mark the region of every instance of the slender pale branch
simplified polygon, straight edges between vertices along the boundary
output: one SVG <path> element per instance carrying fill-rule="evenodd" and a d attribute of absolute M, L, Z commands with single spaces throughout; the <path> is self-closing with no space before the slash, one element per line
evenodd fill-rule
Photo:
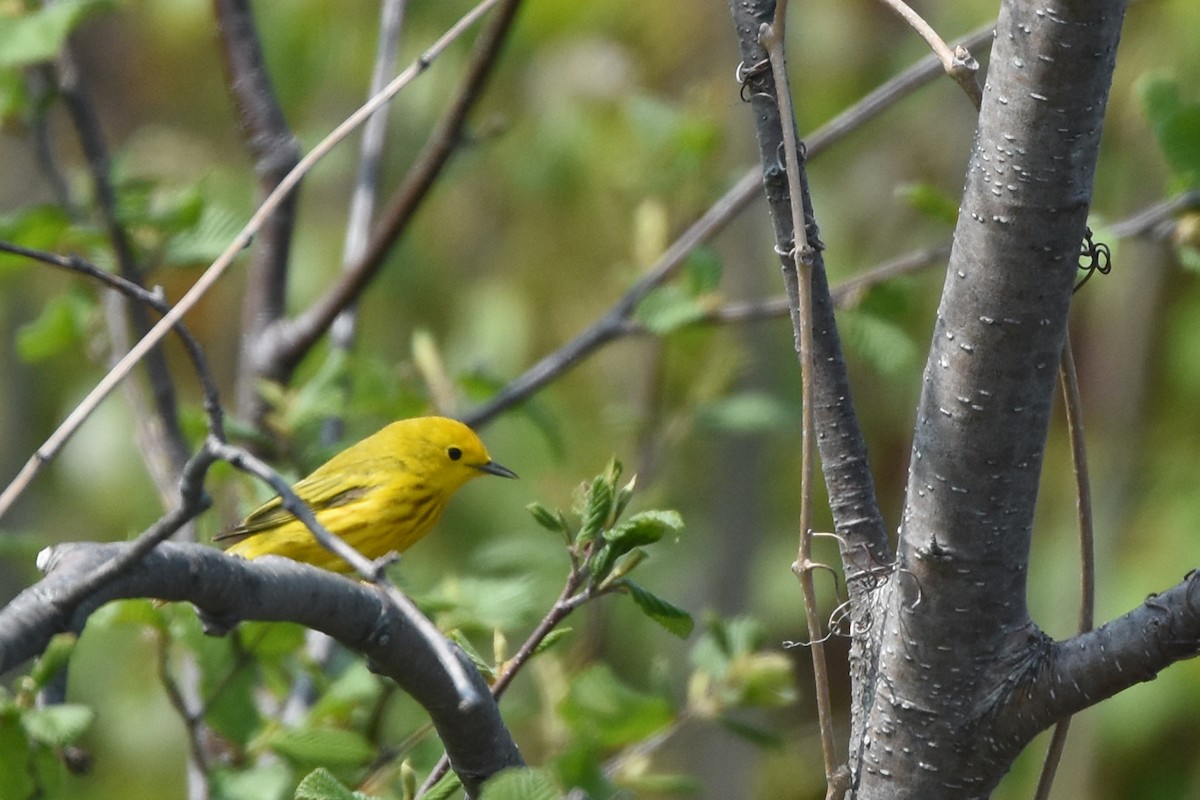
<path fill-rule="evenodd" d="M 797 557 L 791 568 L 800 583 L 808 632 L 827 792 L 841 794 L 835 787 L 838 762 L 834 741 L 832 710 L 823 632 L 813 576 L 816 565 L 811 558 L 814 466 L 813 441 L 815 436 L 813 408 L 814 399 L 812 274 L 816 247 L 820 246 L 813 223 L 813 235 L 810 240 L 805 210 L 807 204 L 806 187 L 801 180 L 801 151 L 797 141 L 795 121 L 786 63 L 786 2 L 778 0 L 773 21 L 760 27 L 759 38 L 766 51 L 774 79 L 774 97 L 779 109 L 785 169 L 789 194 L 793 243 L 789 251 L 780 253 L 789 298 L 793 300 L 792 319 L 801 371 L 800 509 Z"/>
<path fill-rule="evenodd" d="M 136 365 L 199 301 L 224 274 L 242 250 L 246 248 L 254 235 L 313 167 L 319 161 L 377 110 L 424 72 L 443 51 L 500 0 L 484 0 L 465 15 L 379 93 L 352 114 L 321 141 L 287 175 L 263 202 L 230 244 L 161 320 L 120 359 L 28 460 L 18 475 L 0 497 L 0 518 L 5 513 L 23 489 L 58 452 L 112 390 L 124 380 Z"/>
<path fill-rule="evenodd" d="M 1086 453 L 1086 442 L 1083 425 L 1083 408 L 1069 332 L 1065 340 L 1060 370 L 1060 383 L 1064 400 L 1066 423 L 1071 444 L 1073 470 L 1076 486 L 1077 513 L 1079 525 L 1080 573 L 1080 603 L 1078 629 L 1081 634 L 1093 630 L 1096 586 L 1094 517 L 1092 508 L 1091 485 Z M 1047 800 L 1061 759 L 1070 726 L 1071 717 L 1065 717 L 1055 725 L 1033 800 Z"/>
<path fill-rule="evenodd" d="M 881 0 L 890 7 L 926 41 L 942 65 L 945 72 L 959 84 L 971 99 L 977 110 L 982 106 L 982 90 L 976 77 L 979 65 L 966 47 L 961 45 L 951 48 L 934 29 L 914 10 L 902 0 Z"/>

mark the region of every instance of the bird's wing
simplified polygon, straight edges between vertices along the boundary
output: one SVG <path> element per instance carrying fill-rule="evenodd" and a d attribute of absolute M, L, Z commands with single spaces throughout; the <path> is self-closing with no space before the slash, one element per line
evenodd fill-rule
<path fill-rule="evenodd" d="M 344 505 L 365 496 L 375 486 L 370 477 L 374 472 L 367 463 L 352 473 L 345 470 L 335 471 L 321 469 L 294 485 L 293 490 L 317 515 L 323 510 Z M 238 525 L 214 537 L 215 541 L 234 543 L 261 531 L 273 529 L 296 520 L 295 514 L 283 507 L 281 497 L 276 496 L 253 511 Z"/>

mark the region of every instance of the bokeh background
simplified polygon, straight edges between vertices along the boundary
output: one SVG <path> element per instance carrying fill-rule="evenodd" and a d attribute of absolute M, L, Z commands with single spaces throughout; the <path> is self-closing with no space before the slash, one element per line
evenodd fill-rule
<path fill-rule="evenodd" d="M 350 437 L 430 407 L 413 344 L 433 345 L 460 389 L 454 412 L 463 412 L 600 317 L 674 238 L 755 162 L 752 121 L 732 79 L 738 59 L 727 4 L 718 0 L 584 3 L 528 0 L 471 126 L 471 139 L 452 162 L 363 302 L 347 425 Z M 522 474 L 520 483 L 477 481 L 456 498 L 437 532 L 410 552 L 398 570 L 402 584 L 419 597 L 456 600 L 486 623 L 489 608 L 513 639 L 527 631 L 556 597 L 566 557 L 524 510 L 531 501 L 569 508 L 575 488 L 615 455 L 638 477 L 638 508 L 676 507 L 688 527 L 644 566 L 640 581 L 695 614 L 749 615 L 762 622 L 766 647 L 796 660 L 798 703 L 754 718 L 778 738 L 764 747 L 703 721 L 686 724 L 654 757 L 657 768 L 696 776 L 695 797 L 822 797 L 819 750 L 804 651 L 781 646 L 805 638 L 799 592 L 789 568 L 796 542 L 799 377 L 786 318 L 746 324 L 702 326 L 615 341 L 482 431 L 495 458 Z M 1196 566 L 1200 525 L 1200 299 L 1193 257 L 1174 242 L 1106 237 L 1104 227 L 1192 188 L 1159 147 L 1139 89 L 1152 76 L 1172 76 L 1184 102 L 1200 103 L 1200 6 L 1181 0 L 1145 0 L 1130 7 L 1110 100 L 1092 211 L 1094 231 L 1113 248 L 1114 270 L 1079 293 L 1073 319 L 1095 491 L 1099 565 L 1098 619 L 1118 615 Z M 209 4 L 193 0 L 126 0 L 92 14 L 74 37 L 81 74 L 95 97 L 121 185 L 141 188 L 149 208 L 198 203 L 203 222 L 153 263 L 148 279 L 176 299 L 254 209 L 254 176 L 223 81 Z M 840 141 L 809 165 L 813 196 L 833 284 L 907 251 L 947 242 L 952 224 L 931 197 L 956 206 L 973 133 L 973 108 L 952 82 L 942 79 Z M 6 258 L 0 266 L 0 482 L 7 482 L 103 373 L 107 342 L 95 287 L 37 265 Z M 116 613 L 101 635 L 83 637 L 71 675 L 71 698 L 99 711 L 83 744 L 95 754 L 93 772 L 60 786 L 63 797 L 183 798 L 186 740 L 156 678 L 158 645 L 150 629 Z M 0 522 L 0 601 L 35 582 L 34 554 L 53 541 L 127 539 L 163 511 L 132 440 L 130 407 L 117 392 Z M 1056 797 L 1200 797 L 1200 665 L 1184 663 L 1077 718 L 1060 773 Z M 898 523 L 914 404 L 942 275 L 937 264 L 868 292 L 840 320 L 885 514 Z M 365 98 L 377 23 L 375 3 L 296 0 L 254 4 L 273 78 L 289 122 L 308 149 Z M 790 59 L 801 131 L 811 131 L 927 52 L 918 38 L 878 3 L 851 1 L 795 5 Z M 1056 637 L 1075 627 L 1078 563 L 1068 446 L 1059 417 L 1051 433 L 1032 560 L 1030 599 L 1036 621 Z M 566 666 L 601 659 L 631 685 L 685 697 L 690 647 L 615 600 L 576 619 Z M 356 153 L 353 139 L 315 169 L 302 188 L 290 294 L 293 308 L 304 308 L 338 272 Z M 764 206 L 757 201 L 701 254 L 699 272 L 720 277 L 703 302 L 764 299 L 782 291 Z M 384 185 L 398 181 L 456 85 L 468 48 L 460 42 L 394 103 Z M 38 163 L 31 129 L 11 117 L 0 131 L 0 212 L 7 220 L 55 197 Z M 292 455 L 278 465 L 295 473 L 320 460 L 315 435 L 326 355 L 323 347 L 307 359 L 277 412 Z M 236 267 L 188 318 L 229 395 L 236 367 L 238 326 L 229 324 L 245 287 Z M 556 733 L 537 708 L 539 693 L 567 679 L 549 666 L 528 673 L 506 703 L 525 754 L 534 763 L 554 752 Z M 402 65 L 440 34 L 469 3 L 415 1 L 407 17 Z M 262 490 L 220 469 L 209 480 L 217 505 L 198 526 L 204 538 L 236 518 Z M 974 30 L 994 16 L 997 5 L 973 0 L 919 8 L 948 39 Z M 78 146 L 61 108 L 50 112 L 49 146 L 76 194 L 87 193 Z M 1030 796 L 1045 745 L 1039 739 L 997 792 L 998 799 Z M 193 436 L 203 431 L 194 378 L 172 344 L 169 351 Z"/>

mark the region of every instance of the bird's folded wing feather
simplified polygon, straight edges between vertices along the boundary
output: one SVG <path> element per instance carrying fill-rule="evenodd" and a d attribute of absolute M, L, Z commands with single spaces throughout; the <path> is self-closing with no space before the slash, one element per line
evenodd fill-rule
<path fill-rule="evenodd" d="M 323 510 L 340 506 L 360 498 L 374 488 L 369 477 L 372 471 L 368 469 L 356 475 L 348 474 L 344 471 L 338 473 L 319 471 L 298 482 L 292 489 L 317 515 Z M 249 514 L 242 523 L 216 536 L 214 540 L 233 543 L 258 532 L 273 529 L 295 520 L 295 515 L 283 506 L 281 497 L 276 496 Z"/>

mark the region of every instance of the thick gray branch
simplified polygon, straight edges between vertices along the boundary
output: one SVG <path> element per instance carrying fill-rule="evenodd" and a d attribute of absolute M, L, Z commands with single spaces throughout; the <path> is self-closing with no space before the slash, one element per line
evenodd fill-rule
<path fill-rule="evenodd" d="M 899 785 L 906 797 L 986 797 L 1034 732 L 1027 727 L 997 724 L 1014 698 L 1013 690 L 1045 656 L 1049 643 L 1030 621 L 1025 600 L 1028 558 L 1040 468 L 1079 249 L 1084 234 L 1103 119 L 1125 3 L 1119 0 L 1036 5 L 1010 0 L 1002 7 L 951 258 L 933 335 L 916 422 L 897 572 L 888 588 L 888 615 L 878 621 L 882 641 L 878 688 L 865 737 L 852 764 L 861 798 L 894 797 Z"/>
<path fill-rule="evenodd" d="M 251 562 L 231 558 L 210 547 L 166 542 L 142 558 L 134 567 L 76 606 L 61 604 L 82 577 L 120 554 L 129 544 L 80 544 L 56 545 L 40 559 L 48 577 L 23 592 L 0 612 L 0 673 L 40 654 L 53 635 L 62 631 L 80 630 L 93 610 L 111 600 L 132 597 L 150 597 L 195 603 L 208 620 L 224 625 L 243 620 L 292 621 L 322 631 L 369 658 L 374 669 L 391 678 L 427 710 L 442 739 L 454 769 L 473 797 L 486 778 L 505 768 L 522 764 L 521 757 L 481 676 L 464 656 L 463 661 L 481 700 L 464 705 L 427 639 L 376 589 L 318 569 L 280 558 L 266 558 Z"/>

